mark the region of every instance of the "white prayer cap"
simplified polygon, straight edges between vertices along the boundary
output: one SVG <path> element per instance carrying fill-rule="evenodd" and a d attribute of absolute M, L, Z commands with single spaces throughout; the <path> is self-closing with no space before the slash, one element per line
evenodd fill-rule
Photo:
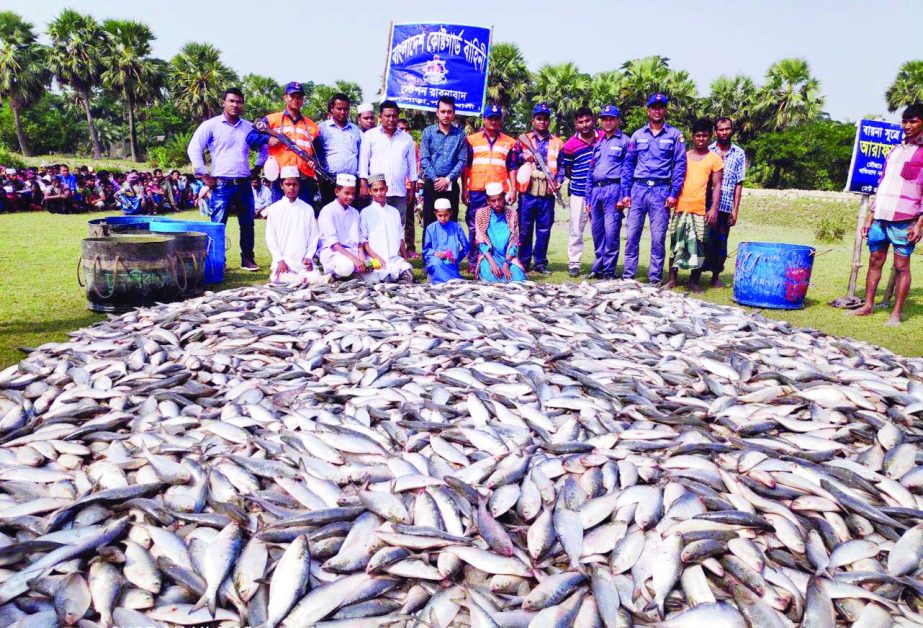
<path fill-rule="evenodd" d="M 435 200 L 434 205 L 434 210 L 444 210 L 451 209 L 451 203 L 449 199 L 444 198 L 440 198 Z"/>
<path fill-rule="evenodd" d="M 336 186 L 353 187 L 356 185 L 356 179 L 354 175 L 343 173 L 339 173 L 336 178 Z"/>
<path fill-rule="evenodd" d="M 503 194 L 503 184 L 496 182 L 492 183 L 488 183 L 485 188 L 485 193 L 487 197 L 495 196 Z"/>
<path fill-rule="evenodd" d="M 300 178 L 300 174 L 299 170 L 297 166 L 284 166 L 280 172 L 280 179 L 295 178 Z"/>
<path fill-rule="evenodd" d="M 363 103 L 357 106 L 357 113 L 362 114 L 374 111 L 373 105 L 370 103 Z"/>

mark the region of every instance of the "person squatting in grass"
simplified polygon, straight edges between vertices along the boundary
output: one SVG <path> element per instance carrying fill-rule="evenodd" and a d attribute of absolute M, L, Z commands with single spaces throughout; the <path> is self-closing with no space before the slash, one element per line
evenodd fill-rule
<path fill-rule="evenodd" d="M 863 228 L 863 237 L 867 239 L 870 257 L 866 280 L 866 296 L 862 306 L 850 313 L 857 316 L 869 316 L 874 310 L 874 299 L 890 246 L 894 249 L 894 267 L 897 274 L 894 307 L 885 325 L 900 326 L 904 303 L 908 295 L 911 282 L 910 257 L 923 232 L 923 131 L 923 104 L 916 103 L 907 107 L 902 114 L 902 124 L 904 136 L 902 143 L 894 147 L 888 155 L 872 209 Z"/>

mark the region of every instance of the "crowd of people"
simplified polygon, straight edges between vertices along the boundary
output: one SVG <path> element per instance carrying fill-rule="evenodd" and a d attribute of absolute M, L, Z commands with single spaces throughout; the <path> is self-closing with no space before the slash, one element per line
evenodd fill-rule
<path fill-rule="evenodd" d="M 669 96 L 655 92 L 647 101 L 647 124 L 629 134 L 621 130 L 621 113 L 614 103 L 593 111 L 585 107 L 575 111 L 573 136 L 565 139 L 550 133 L 551 111 L 545 102 L 534 105 L 530 131 L 515 138 L 503 132 L 504 111 L 494 103 L 485 106 L 481 128 L 467 135 L 457 122 L 453 98 L 440 97 L 434 123 L 422 131 L 419 144 L 413 139 L 395 101 L 358 105 L 356 122 L 349 120 L 353 102 L 342 92 L 329 98 L 327 118 L 318 124 L 302 114 L 306 92 L 298 81 L 285 86 L 283 109 L 254 123 L 243 118 L 245 99 L 239 88 L 225 90 L 221 113 L 199 125 L 187 150 L 195 174 L 164 171 L 116 173 L 60 165 L 0 170 L 3 210 L 32 208 L 61 213 L 118 208 L 127 213 L 157 213 L 197 207 L 214 222 L 226 222 L 235 213 L 240 225 L 241 268 L 258 272 L 254 254 L 254 218 L 266 218 L 272 280 L 309 282 L 360 276 L 372 281 L 413 281 L 408 261 L 416 258 L 415 212 L 421 212 L 423 264 L 432 282 L 470 277 L 489 282 L 523 281 L 530 275 L 550 275 L 548 252 L 556 202 L 565 205 L 560 192 L 567 183 L 569 216 L 567 258 L 569 276 L 578 278 L 583 263 L 584 233 L 589 222 L 594 254 L 589 279 L 636 278 L 643 227 L 648 223 L 651 245 L 647 280 L 653 285 L 677 286 L 680 271 L 689 271 L 688 290 L 701 291 L 702 273 L 711 272 L 710 285 L 721 288 L 729 234 L 738 219 L 746 165 L 745 152 L 732 141 L 735 126 L 728 116 L 693 123 L 690 148 L 681 132 L 667 122 Z M 876 203 L 865 229 L 872 254 L 865 305 L 855 313 L 868 315 L 887 252 L 893 246 L 898 277 L 896 306 L 890 322 L 897 325 L 910 284 L 909 256 L 923 231 L 923 105 L 911 105 L 903 113 L 904 143 L 889 155 Z M 623 221 L 627 229 L 622 273 L 617 272 Z"/>
<path fill-rule="evenodd" d="M 551 109 L 543 102 L 534 106 L 531 131 L 515 139 L 503 132 L 503 109 L 493 104 L 485 106 L 482 128 L 468 135 L 455 121 L 455 104 L 451 96 L 439 99 L 435 124 L 424 129 L 418 145 L 406 129 L 398 104 L 386 99 L 375 112 L 369 104 L 359 104 L 356 123 L 348 120 L 352 104 L 346 94 L 335 94 L 328 103 L 328 117 L 319 124 L 303 115 L 304 89 L 296 81 L 285 86 L 284 109 L 252 123 L 242 117 L 245 104 L 240 90 L 226 90 L 221 114 L 202 123 L 189 142 L 189 159 L 210 195 L 208 208 L 213 221 L 225 221 L 234 212 L 241 227 L 241 267 L 258 271 L 253 252 L 253 221 L 259 215 L 289 221 L 293 201 L 287 197 L 285 182 L 295 177 L 303 211 L 314 211 L 318 238 L 294 229 L 272 230 L 273 276 L 288 281 L 292 259 L 281 264 L 280 251 L 300 249 L 283 240 L 300 237 L 308 244 L 298 268 L 316 273 L 313 262 L 319 260 L 325 276 L 407 280 L 398 262 L 380 257 L 381 250 L 393 251 L 403 261 L 415 258 L 415 210 L 420 204 L 424 265 L 433 282 L 466 275 L 485 281 L 523 281 L 529 274 L 550 275 L 548 251 L 556 201 L 563 203 L 560 191 L 567 181 L 569 197 L 568 272 L 573 278 L 580 275 L 585 227 L 590 222 L 595 256 L 589 278 L 615 278 L 619 255 L 622 221 L 626 221 L 627 239 L 622 277 L 633 278 L 637 271 L 642 230 L 648 221 L 652 244 L 648 281 L 660 285 L 669 237 L 669 285 L 676 285 L 679 269 L 690 270 L 689 289 L 699 291 L 702 271 L 712 272 L 711 285 L 718 286 L 727 254 L 728 231 L 737 221 L 746 166 L 743 150 L 732 142 L 732 119 L 698 120 L 693 129 L 693 147 L 688 150 L 681 132 L 666 122 L 668 96 L 654 93 L 647 102 L 648 123 L 630 136 L 622 131 L 620 111 L 613 103 L 596 112 L 582 107 L 575 114 L 576 134 L 565 140 L 550 133 Z M 371 245 L 368 239 L 385 231 L 376 227 L 370 233 L 362 216 L 379 208 L 401 225 L 388 231 L 393 240 Z M 253 177 L 263 171 L 273 181 L 258 184 Z M 461 202 L 466 205 L 463 228 L 458 220 Z M 250 152 L 256 152 L 256 168 L 250 168 Z M 386 192 L 376 196 L 373 183 Z"/>

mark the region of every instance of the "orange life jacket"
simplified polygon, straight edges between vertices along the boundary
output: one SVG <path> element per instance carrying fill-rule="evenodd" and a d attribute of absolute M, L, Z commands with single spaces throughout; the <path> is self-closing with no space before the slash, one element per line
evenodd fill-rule
<path fill-rule="evenodd" d="M 479 131 L 468 136 L 467 141 L 471 148 L 473 154 L 471 163 L 465 171 L 467 190 L 484 191 L 488 183 L 502 183 L 505 192 L 509 190 L 509 173 L 507 169 L 507 159 L 508 155 L 515 145 L 516 141 L 510 136 L 500 133 L 492 144 L 484 131 Z"/>
<path fill-rule="evenodd" d="M 558 156 L 564 145 L 564 141 L 554 135 L 550 135 L 545 163 L 552 177 L 556 177 L 558 172 Z M 518 181 L 517 188 L 519 192 L 524 192 L 528 191 L 530 184 L 527 179 L 526 182 Z M 537 150 L 538 140 L 534 131 L 527 134 L 533 148 Z M 528 149 L 523 147 L 523 154 L 529 154 Z M 541 169 L 536 162 L 533 167 L 537 170 Z"/>
<path fill-rule="evenodd" d="M 313 140 L 319 134 L 319 129 L 315 122 L 304 116 L 294 123 L 286 111 L 266 115 L 266 120 L 269 127 L 279 133 L 288 137 L 298 146 L 310 155 L 314 156 Z M 287 166 L 297 166 L 299 170 L 304 176 L 313 178 L 315 174 L 314 170 L 305 160 L 298 156 L 283 144 L 280 143 L 269 147 L 269 155 L 275 159 L 280 169 Z"/>

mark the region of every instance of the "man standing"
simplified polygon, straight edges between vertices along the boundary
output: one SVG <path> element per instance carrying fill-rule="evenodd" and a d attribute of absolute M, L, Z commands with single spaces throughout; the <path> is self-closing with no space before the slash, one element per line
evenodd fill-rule
<path fill-rule="evenodd" d="M 621 187 L 622 201 L 630 207 L 627 230 L 626 252 L 623 278 L 633 279 L 637 271 L 640 243 L 645 217 L 649 216 L 651 235 L 651 254 L 649 270 L 649 282 L 658 286 L 661 281 L 665 255 L 665 242 L 670 213 L 675 206 L 684 182 L 686 170 L 686 153 L 684 139 L 679 130 L 665 122 L 668 97 L 660 92 L 650 96 L 647 102 L 648 124 L 632 134 L 623 170 Z"/>
<path fill-rule="evenodd" d="M 523 137 L 530 143 L 525 147 L 522 137 L 515 147 L 523 162 L 516 177 L 520 194 L 519 213 L 520 241 L 519 258 L 526 272 L 529 272 L 534 254 L 536 272 L 541 275 L 549 275 L 547 253 L 554 216 L 555 193 L 563 182 L 563 170 L 559 169 L 558 157 L 564 145 L 563 140 L 549 132 L 551 110 L 547 104 L 539 103 L 533 108 L 532 131 Z M 548 179 L 533 155 L 533 151 L 539 155 L 545 164 L 552 178 Z"/>
<path fill-rule="evenodd" d="M 238 88 L 230 88 L 225 91 L 223 102 L 223 113 L 203 122 L 193 134 L 187 152 L 195 173 L 202 176 L 206 187 L 211 190 L 209 203 L 212 222 L 227 223 L 229 212 L 236 211 L 240 228 L 241 268 L 253 272 L 260 270 L 254 259 L 254 201 L 250 181 L 249 153 L 251 149 L 259 151 L 254 174 L 261 168 L 267 157 L 266 144 L 251 134 L 253 127 L 251 123 L 241 117 L 244 106 L 244 96 Z M 209 150 L 211 158 L 211 171 L 206 167 L 203 152 Z"/>
<path fill-rule="evenodd" d="M 362 103 L 357 108 L 357 123 L 360 130 L 363 133 L 375 127 L 375 117 L 373 104 L 368 103 Z"/>
<path fill-rule="evenodd" d="M 428 226 L 435 221 L 435 199 L 448 199 L 451 206 L 451 221 L 458 221 L 459 195 L 458 179 L 464 170 L 467 158 L 466 137 L 462 129 L 454 125 L 455 115 L 455 100 L 449 96 L 441 96 L 438 102 L 436 115 L 438 122 L 424 129 L 421 136 L 421 170 L 424 181 L 423 194 L 423 228 L 425 233 Z"/>
<path fill-rule="evenodd" d="M 593 148 L 592 168 L 590 172 L 588 201 L 591 217 L 591 231 L 593 238 L 596 258 L 589 277 L 599 279 L 614 279 L 620 246 L 620 232 L 626 204 L 620 194 L 622 171 L 629 141 L 628 137 L 620 129 L 620 110 L 614 105 L 610 104 L 602 108 L 599 118 L 601 122 L 603 134 Z"/>
<path fill-rule="evenodd" d="M 314 156 L 313 142 L 318 135 L 319 130 L 315 122 L 303 115 L 301 110 L 304 105 L 305 93 L 302 84 L 298 82 L 290 82 L 286 85 L 284 96 L 285 107 L 283 111 L 268 115 L 261 120 L 273 131 L 288 138 L 309 155 Z M 318 190 L 314 168 L 307 161 L 290 150 L 285 144 L 273 137 L 268 138 L 269 154 L 278 164 L 280 171 L 287 166 L 296 166 L 301 173 L 302 180 L 299 189 L 299 198 L 311 205 L 316 205 L 315 196 Z M 273 202 L 282 198 L 281 177 L 272 184 Z"/>
<path fill-rule="evenodd" d="M 589 192 L 589 180 L 593 150 L 602 133 L 595 128 L 595 119 L 592 110 L 582 106 L 575 114 L 576 133 L 565 144 L 562 150 L 561 167 L 570 180 L 569 189 L 570 214 L 568 248 L 569 277 L 575 277 L 579 275 L 584 244 L 583 235 L 589 214 L 587 199 Z"/>
<path fill-rule="evenodd" d="M 862 307 L 851 313 L 857 316 L 866 316 L 873 313 L 875 296 L 890 245 L 894 248 L 894 267 L 897 274 L 894 307 L 886 326 L 900 326 L 903 307 L 911 285 L 910 257 L 923 232 L 923 104 L 916 103 L 906 108 L 901 116 L 904 138 L 901 144 L 893 147 L 887 158 L 873 206 L 863 230 L 871 253 L 866 280 L 866 298 Z"/>
<path fill-rule="evenodd" d="M 399 108 L 395 101 L 387 100 L 379 105 L 379 126 L 374 128 L 363 134 L 361 143 L 359 160 L 360 194 L 365 197 L 369 196 L 368 178 L 371 173 L 381 173 L 385 175 L 389 193 L 386 204 L 396 208 L 402 217 L 402 225 L 406 225 L 406 221 L 415 219 L 413 215 L 407 215 L 415 190 L 415 185 L 418 178 L 415 142 L 410 134 L 398 128 Z M 408 180 L 414 189 L 408 190 L 406 184 Z"/>
<path fill-rule="evenodd" d="M 727 256 L 727 243 L 730 229 L 737 222 L 746 168 L 746 158 L 743 149 L 731 142 L 734 131 L 732 119 L 725 117 L 719 117 L 715 124 L 716 141 L 709 145 L 709 150 L 719 155 L 724 163 L 724 173 L 716 223 L 707 225 L 708 234 L 705 240 L 705 269 L 712 272 L 711 287 L 725 287 L 719 276 L 723 271 Z"/>
<path fill-rule="evenodd" d="M 482 129 L 473 133 L 467 137 L 467 164 L 463 181 L 462 197 L 467 206 L 465 218 L 469 234 L 469 238 L 473 243 L 475 236 L 475 218 L 478 209 L 487 205 L 486 187 L 489 183 L 502 184 L 508 206 L 515 203 L 517 194 L 515 178 L 517 163 L 514 149 L 516 142 L 512 137 L 502 133 L 502 110 L 498 104 L 488 104 L 485 109 Z M 469 272 L 474 272 L 477 250 L 473 245 L 468 255 Z"/>
<path fill-rule="evenodd" d="M 362 132 L 357 125 L 349 121 L 350 99 L 345 93 L 335 93 L 328 102 L 328 119 L 319 124 L 319 133 L 314 143 L 317 157 L 325 169 L 335 178 L 337 174 L 358 175 L 358 163 Z M 324 206 L 333 201 L 335 184 L 321 179 L 319 184 Z"/>

